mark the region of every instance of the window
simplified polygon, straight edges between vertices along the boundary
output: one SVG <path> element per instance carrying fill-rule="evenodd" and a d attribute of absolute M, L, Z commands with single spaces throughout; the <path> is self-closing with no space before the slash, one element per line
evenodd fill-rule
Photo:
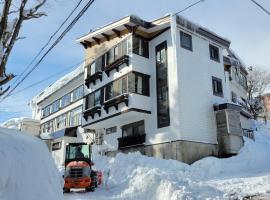
<path fill-rule="evenodd" d="M 43 111 L 43 117 L 45 117 L 49 115 L 50 115 L 50 108 L 52 107 L 48 106 L 44 108 Z"/>
<path fill-rule="evenodd" d="M 105 100 L 108 100 L 113 98 L 114 97 L 118 96 L 122 94 L 127 93 L 127 77 L 123 77 L 125 78 L 122 78 L 113 82 L 106 86 L 105 91 Z"/>
<path fill-rule="evenodd" d="M 192 51 L 192 36 L 188 34 L 181 31 L 180 32 L 180 37 L 181 43 L 181 47 L 186 49 Z"/>
<path fill-rule="evenodd" d="M 128 43 L 126 38 L 125 40 L 124 40 L 109 50 L 106 54 L 106 65 L 108 65 L 112 63 L 116 60 L 120 58 L 125 55 L 128 55 L 128 45 L 127 47 Z"/>
<path fill-rule="evenodd" d="M 60 100 L 56 100 L 51 106 L 51 113 L 53 113 L 59 110 L 60 106 Z"/>
<path fill-rule="evenodd" d="M 136 136 L 143 135 L 145 134 L 145 130 L 144 121 L 142 120 L 143 121 L 139 121 L 131 124 L 125 125 L 122 127 L 122 137 L 132 137 Z"/>
<path fill-rule="evenodd" d="M 88 74 L 89 75 L 91 75 L 89 76 L 93 75 L 99 71 L 101 71 L 103 66 L 103 62 L 104 56 L 100 56 L 102 57 L 97 58 L 92 64 L 88 65 L 88 70 L 87 68 Z"/>
<path fill-rule="evenodd" d="M 149 77 L 146 76 L 142 74 L 133 73 L 129 75 L 128 76 L 128 86 L 129 92 L 143 95 L 148 96 L 149 96 Z"/>
<path fill-rule="evenodd" d="M 53 120 L 52 120 L 50 121 L 49 121 L 43 124 L 42 127 L 42 132 L 45 133 L 49 133 L 53 132 Z"/>
<path fill-rule="evenodd" d="M 97 92 L 91 93 L 91 94 L 87 96 L 86 109 L 92 108 L 101 104 L 101 94 L 100 90 L 95 91 Z"/>
<path fill-rule="evenodd" d="M 137 73 L 130 73 L 130 74 L 124 77 L 109 84 L 105 87 L 105 100 L 108 100 L 120 95 L 127 93 L 133 93 L 149 96 L 149 76 L 143 74 Z"/>
<path fill-rule="evenodd" d="M 69 93 L 67 94 L 61 98 L 61 107 L 64 107 L 70 104 L 71 102 L 71 93 Z"/>
<path fill-rule="evenodd" d="M 115 126 L 113 127 L 107 128 L 106 131 L 106 135 L 111 134 L 117 132 L 117 127 Z"/>
<path fill-rule="evenodd" d="M 57 129 L 61 129 L 66 127 L 66 122 L 67 114 L 64 114 L 56 118 L 56 123 Z"/>
<path fill-rule="evenodd" d="M 70 118 L 70 126 L 77 126 L 81 124 L 82 111 L 82 107 L 79 107 L 71 111 Z"/>
<path fill-rule="evenodd" d="M 219 48 L 210 44 L 209 47 L 210 54 L 210 58 L 215 61 L 220 62 L 219 53 Z"/>
<path fill-rule="evenodd" d="M 133 39 L 133 53 L 134 53 L 141 56 L 146 57 L 148 58 L 149 56 L 149 45 L 147 40 L 141 37 L 137 36 L 134 35 L 132 39 Z"/>
<path fill-rule="evenodd" d="M 72 101 L 75 101 L 83 97 L 83 85 L 79 87 L 72 92 Z"/>
<path fill-rule="evenodd" d="M 166 41 L 156 47 L 156 75 L 157 79 L 156 83 L 157 87 L 157 112 L 158 128 L 160 128 L 165 127 L 170 125 L 170 121 L 169 102 L 168 79 L 167 74 L 167 45 Z"/>
<path fill-rule="evenodd" d="M 231 92 L 231 100 L 233 103 L 237 103 L 237 95 L 233 92 Z"/>
<path fill-rule="evenodd" d="M 224 97 L 223 96 L 222 80 L 221 79 L 214 77 L 212 77 L 212 78 L 213 94 L 216 96 Z"/>

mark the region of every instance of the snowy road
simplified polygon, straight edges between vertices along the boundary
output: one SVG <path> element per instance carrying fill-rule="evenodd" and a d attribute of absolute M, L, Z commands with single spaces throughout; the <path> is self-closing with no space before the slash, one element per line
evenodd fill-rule
<path fill-rule="evenodd" d="M 206 190 L 205 191 L 198 187 L 198 192 L 209 194 L 202 198 L 193 196 L 192 200 L 193 199 L 207 199 L 205 198 L 214 199 L 237 199 L 242 197 L 249 196 L 248 199 L 252 199 L 256 200 L 261 199 L 263 200 L 270 199 L 270 174 L 266 175 L 263 175 L 250 177 L 246 177 L 242 178 L 238 177 L 225 179 L 219 179 L 203 181 L 197 182 L 201 185 L 204 185 Z M 115 195 L 117 192 L 117 188 L 111 188 L 108 192 L 104 188 L 99 188 L 93 193 L 77 192 L 73 192 L 69 194 L 65 194 L 65 200 L 99 200 L 122 199 L 136 199 L 136 197 L 122 198 L 121 195 Z M 212 192 L 209 188 L 213 188 Z"/>
<path fill-rule="evenodd" d="M 70 194 L 65 194 L 65 200 L 178 200 L 182 200 L 229 199 L 243 199 L 243 198 L 256 200 L 261 199 L 269 199 L 270 193 L 270 161 L 269 157 L 270 147 L 270 135 L 267 129 L 267 133 L 261 132 L 257 132 L 255 136 L 256 140 L 245 139 L 245 145 L 237 156 L 221 159 L 210 157 L 200 160 L 191 165 L 188 165 L 178 161 L 172 160 L 165 160 L 143 156 L 138 153 L 127 154 L 119 154 L 114 158 L 99 157 L 95 161 L 97 169 L 105 171 L 110 169 L 111 174 L 108 180 L 108 191 L 103 187 L 98 188 L 95 193 L 90 193 L 74 192 Z"/>

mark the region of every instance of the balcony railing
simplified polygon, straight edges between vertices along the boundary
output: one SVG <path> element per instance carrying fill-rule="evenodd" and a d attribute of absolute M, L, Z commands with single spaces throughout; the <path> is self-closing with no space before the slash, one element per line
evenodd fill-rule
<path fill-rule="evenodd" d="M 94 116 L 96 113 L 100 115 L 98 116 L 101 116 L 101 105 L 98 105 L 94 107 L 89 109 L 85 110 L 83 114 L 84 119 L 87 121 L 87 119 L 90 115 L 93 120 L 94 118 Z"/>
<path fill-rule="evenodd" d="M 127 94 L 123 94 L 118 96 L 117 96 L 111 99 L 104 102 L 104 106 L 103 107 L 107 114 L 109 109 L 109 108 L 114 106 L 117 111 L 118 109 L 118 105 L 123 102 L 124 103 L 125 103 L 127 107 L 128 105 L 129 95 Z"/>
<path fill-rule="evenodd" d="M 129 63 L 129 57 L 128 55 L 124 55 L 105 67 L 105 70 L 104 70 L 106 74 L 109 78 L 110 74 L 110 72 L 115 69 L 116 69 L 118 73 L 119 70 L 119 68 L 122 64 L 126 64 L 128 67 Z"/>
<path fill-rule="evenodd" d="M 146 134 L 144 134 L 142 135 L 130 136 L 118 138 L 118 149 L 120 149 L 131 146 L 143 144 L 145 142 Z"/>
<path fill-rule="evenodd" d="M 91 75 L 87 75 L 87 78 L 85 80 L 85 84 L 89 89 L 89 86 L 92 82 L 95 86 L 96 80 L 100 79 L 98 80 L 102 81 L 102 71 L 97 71 L 95 74 Z"/>

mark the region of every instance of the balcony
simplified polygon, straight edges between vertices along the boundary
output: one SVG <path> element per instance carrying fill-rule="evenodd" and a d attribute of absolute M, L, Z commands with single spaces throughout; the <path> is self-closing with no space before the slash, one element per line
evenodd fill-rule
<path fill-rule="evenodd" d="M 109 78 L 110 74 L 110 72 L 115 69 L 116 69 L 118 73 L 119 70 L 119 68 L 122 64 L 126 64 L 128 67 L 129 63 L 129 57 L 128 55 L 124 55 L 105 67 L 105 70 L 104 70 L 106 74 Z"/>
<path fill-rule="evenodd" d="M 118 109 L 118 105 L 123 102 L 124 103 L 125 103 L 127 107 L 128 105 L 129 95 L 125 93 L 125 94 L 120 95 L 113 98 L 104 102 L 104 106 L 103 107 L 107 114 L 109 109 L 109 108 L 114 106 L 117 111 Z"/>
<path fill-rule="evenodd" d="M 146 134 L 144 134 L 142 135 L 130 136 L 118 138 L 118 149 L 122 149 L 126 147 L 137 145 L 143 144 L 144 143 L 146 138 Z"/>
<path fill-rule="evenodd" d="M 92 82 L 95 86 L 96 80 L 100 79 L 98 80 L 102 81 L 102 71 L 97 71 L 95 74 L 91 75 L 87 75 L 87 78 L 85 80 L 85 84 L 89 89 L 89 86 Z"/>
<path fill-rule="evenodd" d="M 98 116 L 101 116 L 101 105 L 97 105 L 99 106 L 96 106 L 92 108 L 85 110 L 83 114 L 84 119 L 87 121 L 87 119 L 90 115 L 93 120 L 94 118 L 94 116 L 96 113 L 100 115 Z"/>

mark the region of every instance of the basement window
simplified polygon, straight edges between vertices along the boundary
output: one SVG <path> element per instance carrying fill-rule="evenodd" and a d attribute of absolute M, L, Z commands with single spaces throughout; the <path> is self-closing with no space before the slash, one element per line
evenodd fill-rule
<path fill-rule="evenodd" d="M 223 96 L 222 80 L 221 79 L 214 77 L 212 77 L 212 81 L 213 93 L 215 96 L 223 97 Z"/>

